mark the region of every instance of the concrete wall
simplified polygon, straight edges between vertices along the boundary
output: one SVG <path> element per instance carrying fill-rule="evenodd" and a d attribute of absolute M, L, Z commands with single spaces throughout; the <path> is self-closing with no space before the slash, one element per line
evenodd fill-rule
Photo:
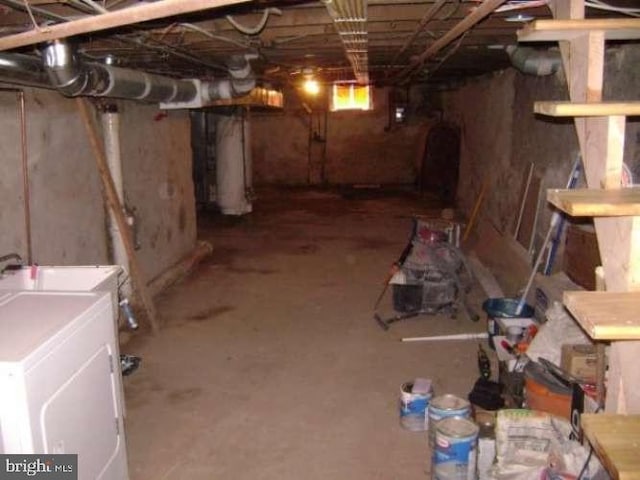
<path fill-rule="evenodd" d="M 533 114 L 533 102 L 537 100 L 568 100 L 568 91 L 563 73 L 546 77 L 531 77 L 511 69 L 474 81 L 456 91 L 443 94 L 445 117 L 462 125 L 461 172 L 458 191 L 458 205 L 468 215 L 477 199 L 483 177 L 488 181 L 487 193 L 480 214 L 502 233 L 510 231 L 516 218 L 522 180 L 531 162 L 535 163 L 535 170 L 542 178 L 543 189 L 565 187 L 573 162 L 579 150 L 574 125 L 572 119 L 551 119 Z M 640 55 L 640 46 L 627 46 L 610 49 L 607 53 L 604 99 L 640 99 L 640 78 L 636 73 Z M 625 161 L 635 175 L 636 183 L 640 182 L 640 122 L 635 117 L 627 120 Z M 548 228 L 551 209 L 543 199 L 541 205 L 541 217 L 538 223 L 538 238 L 542 237 Z"/>
<path fill-rule="evenodd" d="M 96 168 L 80 119 L 76 111 L 74 102 L 63 98 L 57 93 L 43 90 L 25 89 L 30 187 L 33 261 L 40 264 L 94 264 L 107 262 L 107 246 L 105 234 L 105 218 Z M 4 180 L 9 179 L 0 191 L 0 207 L 2 226 L 0 233 L 0 252 L 16 251 L 26 259 L 26 241 L 22 183 L 20 132 L 16 111 L 15 93 L 3 92 L 0 96 L 0 119 L 2 126 L 0 133 L 0 143 L 4 148 L 0 176 Z"/>
<path fill-rule="evenodd" d="M 119 102 L 122 119 L 121 139 L 125 194 L 128 206 L 135 208 L 138 222 L 140 245 L 139 255 L 147 277 L 153 278 L 175 263 L 194 248 L 196 239 L 196 227 L 195 204 L 191 166 L 192 162 L 190 123 L 187 111 L 170 111 L 167 116 L 160 116 L 157 106 L 144 106 L 130 102 Z"/>
<path fill-rule="evenodd" d="M 33 261 L 42 264 L 103 264 L 109 262 L 105 213 L 95 161 L 74 102 L 52 91 L 25 88 L 31 201 Z M 140 221 L 140 257 L 145 274 L 149 280 L 175 263 L 195 245 L 195 212 L 191 174 L 191 157 L 188 115 L 181 113 L 172 113 L 161 121 L 153 121 L 158 108 L 137 105 L 131 102 L 120 102 L 122 115 L 121 139 L 123 154 L 125 190 L 129 205 L 136 208 Z M 14 93 L 0 92 L 0 208 L 0 253 L 17 252 L 26 259 L 26 239 L 23 203 L 20 134 Z"/>
<path fill-rule="evenodd" d="M 408 123 L 388 129 L 388 89 L 374 88 L 373 93 L 374 111 L 357 111 L 327 112 L 326 145 L 319 139 L 310 141 L 310 129 L 324 139 L 325 133 L 325 111 L 328 106 L 328 98 L 323 96 L 316 100 L 304 99 L 314 112 L 311 116 L 303 107 L 301 97 L 290 89 L 285 92 L 285 108 L 283 112 L 271 113 L 252 113 L 252 153 L 254 168 L 254 183 L 262 184 L 300 185 L 322 183 L 321 171 L 324 167 L 324 181 L 329 184 L 379 183 L 384 184 L 414 184 L 417 170 L 417 159 L 422 153 L 428 121 L 423 117 L 410 114 Z"/>

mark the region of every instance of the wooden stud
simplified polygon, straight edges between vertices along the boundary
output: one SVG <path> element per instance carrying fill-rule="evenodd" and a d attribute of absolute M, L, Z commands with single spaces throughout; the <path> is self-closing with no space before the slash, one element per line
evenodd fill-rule
<path fill-rule="evenodd" d="M 93 151 L 102 186 L 104 199 L 115 219 L 126 251 L 129 258 L 131 279 L 135 288 L 134 292 L 139 298 L 153 332 L 158 333 L 159 327 L 156 318 L 156 314 L 152 299 L 149 295 L 142 271 L 135 253 L 135 248 L 122 206 L 119 200 L 115 186 L 108 167 L 108 162 L 95 125 L 90 113 L 90 104 L 85 98 L 77 97 L 76 101 L 77 107 L 86 129 L 90 144 Z"/>

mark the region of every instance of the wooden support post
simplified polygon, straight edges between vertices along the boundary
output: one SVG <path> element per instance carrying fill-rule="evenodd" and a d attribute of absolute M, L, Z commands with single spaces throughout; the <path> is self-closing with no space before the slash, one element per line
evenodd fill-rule
<path fill-rule="evenodd" d="M 148 293 L 142 272 L 135 253 L 135 249 L 120 201 L 108 167 L 107 159 L 94 122 L 91 116 L 89 103 L 86 99 L 78 97 L 76 101 L 79 112 L 84 124 L 95 159 L 101 182 L 104 199 L 115 219 L 130 263 L 130 274 L 134 287 L 134 292 L 138 297 L 144 309 L 149 323 L 154 333 L 159 331 L 155 310 L 152 300 Z"/>

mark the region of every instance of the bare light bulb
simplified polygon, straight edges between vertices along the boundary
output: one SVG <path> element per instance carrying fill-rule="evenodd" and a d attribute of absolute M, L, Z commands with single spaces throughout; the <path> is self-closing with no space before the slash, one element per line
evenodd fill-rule
<path fill-rule="evenodd" d="M 316 80 L 312 79 L 306 79 L 303 85 L 303 88 L 305 92 L 312 95 L 316 95 L 320 92 L 320 88 L 319 84 Z"/>

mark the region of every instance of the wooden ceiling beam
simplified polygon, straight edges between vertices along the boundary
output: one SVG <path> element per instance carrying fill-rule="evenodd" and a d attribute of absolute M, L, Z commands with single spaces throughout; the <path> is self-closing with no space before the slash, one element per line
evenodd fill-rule
<path fill-rule="evenodd" d="M 441 50 L 463 34 L 472 28 L 490 14 L 506 0 L 485 0 L 466 17 L 458 23 L 445 34 L 433 43 L 421 54 L 412 60 L 410 65 L 401 71 L 397 77 L 401 78 L 409 74 L 417 67 L 435 55 Z"/>
<path fill-rule="evenodd" d="M 40 43 L 114 28 L 162 18 L 247 2 L 248 0 L 159 0 L 159 1 L 135 6 L 98 15 L 86 17 L 68 22 L 54 25 L 37 28 L 18 34 L 0 37 L 0 50 L 6 50 Z"/>

